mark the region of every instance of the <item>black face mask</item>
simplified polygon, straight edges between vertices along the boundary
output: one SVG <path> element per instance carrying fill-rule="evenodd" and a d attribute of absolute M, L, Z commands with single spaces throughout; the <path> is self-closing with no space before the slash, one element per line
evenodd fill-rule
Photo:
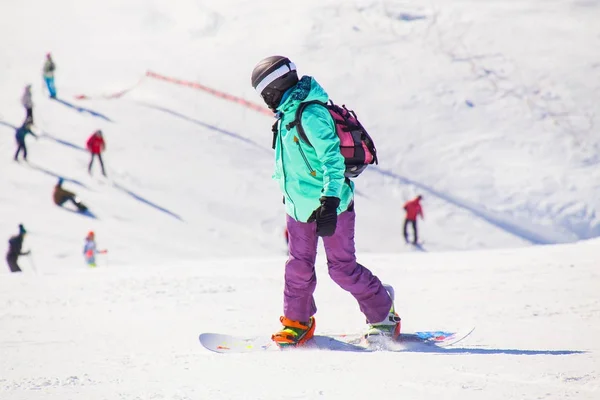
<path fill-rule="evenodd" d="M 269 85 L 262 91 L 261 96 L 267 105 L 272 111 L 276 112 L 277 107 L 280 105 L 282 98 L 286 91 L 298 83 L 299 81 L 296 70 L 293 70 L 279 78 L 273 82 Z"/>
<path fill-rule="evenodd" d="M 261 96 L 268 107 L 275 113 L 277 108 L 280 104 L 281 100 L 283 96 L 283 92 L 276 89 L 266 88 L 261 94 Z"/>

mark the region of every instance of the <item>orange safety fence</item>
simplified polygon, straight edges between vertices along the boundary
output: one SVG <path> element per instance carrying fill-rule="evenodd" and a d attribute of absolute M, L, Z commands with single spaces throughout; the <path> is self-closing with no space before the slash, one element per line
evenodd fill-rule
<path fill-rule="evenodd" d="M 268 116 L 272 117 L 274 114 L 272 111 L 265 107 L 236 96 L 214 89 L 196 82 L 193 82 L 165 76 L 151 71 L 146 71 L 146 77 L 152 78 L 180 85 L 185 86 L 204 91 L 212 95 L 241 105 Z M 88 95 L 82 94 L 73 96 L 78 100 L 101 99 L 114 99 L 119 98 L 138 86 L 144 81 L 145 77 L 141 79 L 134 85 L 128 88 L 111 94 L 93 95 Z"/>
<path fill-rule="evenodd" d="M 253 110 L 269 116 L 273 116 L 273 112 L 267 108 L 238 97 L 208 87 L 199 83 L 182 80 L 176 78 L 168 77 L 159 74 L 151 71 L 147 71 L 146 76 L 165 81 L 189 87 L 207 92 L 215 96 L 244 106 Z"/>

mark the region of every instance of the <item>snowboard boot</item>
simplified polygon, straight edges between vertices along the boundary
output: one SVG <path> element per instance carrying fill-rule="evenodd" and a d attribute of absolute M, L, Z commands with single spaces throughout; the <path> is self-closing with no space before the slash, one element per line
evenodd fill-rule
<path fill-rule="evenodd" d="M 382 336 L 390 338 L 393 340 L 397 340 L 400 334 L 401 328 L 401 319 L 395 311 L 393 305 L 388 316 L 385 320 L 375 323 L 369 323 L 368 329 L 365 334 L 365 338 L 376 336 Z"/>
<path fill-rule="evenodd" d="M 280 320 L 284 327 L 279 331 L 272 335 L 272 340 L 280 347 L 292 347 L 301 346 L 313 337 L 316 325 L 314 316 L 309 318 L 311 319 L 307 322 L 294 321 L 282 316 Z"/>
<path fill-rule="evenodd" d="M 392 306 L 388 315 L 383 321 L 372 323 L 368 322 L 368 329 L 364 336 L 367 340 L 374 337 L 383 337 L 390 338 L 393 340 L 397 340 L 400 334 L 401 328 L 401 319 L 395 311 L 394 300 L 395 295 L 393 287 L 389 285 L 384 285 L 385 288 L 392 300 Z"/>

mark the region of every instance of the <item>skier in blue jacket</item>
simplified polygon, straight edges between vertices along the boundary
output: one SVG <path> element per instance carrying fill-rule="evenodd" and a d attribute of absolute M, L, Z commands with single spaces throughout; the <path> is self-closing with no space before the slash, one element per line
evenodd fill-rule
<path fill-rule="evenodd" d="M 14 158 L 15 161 L 18 161 L 18 157 L 21 152 L 23 152 L 23 159 L 27 162 L 27 150 L 25 140 L 26 135 L 30 134 L 38 139 L 37 135 L 31 131 L 31 122 L 25 121 L 23 125 L 16 130 L 15 137 L 18 146 Z"/>
<path fill-rule="evenodd" d="M 340 142 L 332 116 L 326 108 L 318 104 L 307 105 L 301 116 L 301 123 L 310 144 L 301 140 L 295 124 L 296 113 L 301 103 L 316 100 L 326 103 L 329 98 L 324 89 L 310 76 L 298 77 L 295 65 L 287 57 L 273 56 L 264 59 L 257 64 L 252 73 L 252 85 L 279 120 L 274 127 L 275 171 L 273 177 L 278 183 L 283 194 L 287 221 L 289 256 L 285 266 L 284 315 L 279 319 L 284 327 L 271 337 L 279 346 L 299 346 L 309 340 L 314 335 L 316 306 L 313 294 L 316 287 L 315 263 L 317 250 L 318 238 L 322 236 L 327 258 L 329 276 L 342 288 L 354 296 L 368 323 L 366 338 L 382 336 L 396 338 L 400 332 L 400 319 L 394 309 L 392 288 L 385 285 L 368 269 L 357 262 L 355 254 L 354 232 L 355 228 L 354 195 L 354 183 L 345 178 L 345 161 L 340 151 Z"/>
<path fill-rule="evenodd" d="M 55 77 L 54 75 L 56 68 L 56 66 L 52 58 L 51 53 L 46 53 L 46 60 L 43 67 L 43 77 L 48 89 L 49 95 L 51 99 L 55 99 L 57 94 L 56 90 L 55 81 L 54 82 Z"/>

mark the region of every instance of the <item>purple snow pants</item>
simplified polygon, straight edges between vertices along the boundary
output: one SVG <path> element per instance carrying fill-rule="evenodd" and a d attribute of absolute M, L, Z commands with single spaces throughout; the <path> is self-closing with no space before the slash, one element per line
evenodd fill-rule
<path fill-rule="evenodd" d="M 355 211 L 342 212 L 338 217 L 335 235 L 323 238 L 324 247 L 326 252 L 329 275 L 339 286 L 353 295 L 359 303 L 360 310 L 364 313 L 368 321 L 372 323 L 383 321 L 388 315 L 392 305 L 392 301 L 381 281 L 366 268 L 356 262 L 354 237 L 355 227 Z M 287 225 L 289 236 L 289 256 L 285 269 L 284 310 L 284 315 L 291 320 L 306 321 L 315 314 L 317 310 L 313 296 L 316 285 L 315 263 L 317 250 L 318 238 L 316 234 L 316 222 L 306 223 L 299 222 L 287 215 Z"/>

